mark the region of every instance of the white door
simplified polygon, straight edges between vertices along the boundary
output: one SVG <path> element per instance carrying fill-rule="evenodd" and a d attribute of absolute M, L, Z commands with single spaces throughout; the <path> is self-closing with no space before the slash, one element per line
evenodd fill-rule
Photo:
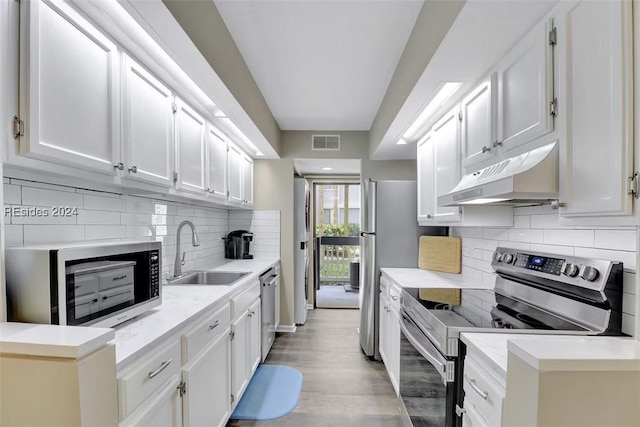
<path fill-rule="evenodd" d="M 227 137 L 209 122 L 207 136 L 207 193 L 212 197 L 225 200 L 227 197 L 227 181 L 228 177 L 227 172 Z"/>
<path fill-rule="evenodd" d="M 118 112 L 119 62 L 115 44 L 65 2 L 55 0 L 49 1 L 32 0 L 21 2 L 22 42 L 27 47 L 21 54 L 21 73 L 20 114 L 25 123 L 25 134 L 20 141 L 20 154 L 113 175 L 118 162 L 120 141 Z"/>
<path fill-rule="evenodd" d="M 498 126 L 497 137 L 504 150 L 509 150 L 547 134 L 553 130 L 553 117 L 550 113 L 550 104 L 553 98 L 553 48 L 549 43 L 549 31 L 553 28 L 550 22 L 543 21 L 537 25 L 510 51 L 505 56 L 497 66 L 498 80 Z"/>
<path fill-rule="evenodd" d="M 417 143 L 417 204 L 418 208 L 417 217 L 419 223 L 421 224 L 433 221 L 434 215 L 434 188 L 433 183 L 434 169 L 433 146 L 432 134 L 430 132 Z"/>
<path fill-rule="evenodd" d="M 234 145 L 230 143 L 228 147 L 228 201 L 237 204 L 242 204 L 244 199 L 242 194 L 243 188 L 242 176 L 243 153 Z"/>
<path fill-rule="evenodd" d="M 242 174 L 243 202 L 245 206 L 253 206 L 253 161 L 249 156 L 244 155 L 242 159 Z"/>
<path fill-rule="evenodd" d="M 261 362 L 261 347 L 262 343 L 261 336 L 262 331 L 261 324 L 261 300 L 259 297 L 249 309 L 249 349 L 248 353 L 249 359 L 249 378 Z"/>
<path fill-rule="evenodd" d="M 593 216 L 626 215 L 632 213 L 632 198 L 626 191 L 627 178 L 633 176 L 633 141 L 632 44 L 631 5 L 628 1 L 613 0 L 609 1 L 582 1 L 566 13 L 564 23 L 559 23 L 559 33 L 565 36 L 559 39 L 566 43 L 566 63 L 561 63 L 561 82 L 566 89 L 566 122 L 565 143 L 561 147 L 561 164 L 567 166 L 560 169 L 560 200 L 564 205 L 559 212 L 563 216 Z"/>
<path fill-rule="evenodd" d="M 231 386 L 230 382 L 231 356 L 229 330 L 224 333 L 199 354 L 196 358 L 188 363 L 183 369 L 183 380 L 186 385 L 186 392 L 183 396 L 183 406 L 185 426 L 197 427 L 201 426 L 224 427 L 229 417 L 231 409 Z"/>
<path fill-rule="evenodd" d="M 128 56 L 124 55 L 123 106 L 123 138 L 124 160 L 123 169 L 127 171 L 127 177 L 159 184 L 169 187 L 173 185 L 172 175 L 173 171 L 174 131 L 174 98 L 172 92 L 151 74 Z"/>
<path fill-rule="evenodd" d="M 248 350 L 249 352 L 249 322 L 248 311 L 246 311 L 232 324 L 231 328 L 233 335 L 231 342 L 231 349 L 232 365 L 231 374 L 232 392 L 237 402 L 247 385 L 249 380 L 250 373 Z"/>
<path fill-rule="evenodd" d="M 180 99 L 176 97 L 176 104 L 177 108 L 175 122 L 176 120 L 176 169 L 177 175 L 176 188 L 204 195 L 206 187 L 205 178 L 205 158 L 206 148 L 205 144 L 206 126 L 204 119 L 190 107 Z"/>
<path fill-rule="evenodd" d="M 497 75 L 493 74 L 492 78 L 483 82 L 461 101 L 461 143 L 463 166 L 469 173 L 478 169 L 476 165 L 493 157 L 497 148 L 495 142 L 495 128 L 494 124 L 497 117 L 496 95 L 495 86 L 492 80 L 497 80 Z"/>
<path fill-rule="evenodd" d="M 434 178 L 434 218 L 436 222 L 456 222 L 461 220 L 461 214 L 459 207 L 439 207 L 437 203 L 437 198 L 451 191 L 458 183 L 460 179 L 460 160 L 459 158 L 460 150 L 458 110 L 454 109 L 442 118 L 432 129 L 433 138 L 434 160 L 435 169 Z"/>
<path fill-rule="evenodd" d="M 178 387 L 181 378 L 176 375 L 169 380 L 165 386 L 154 394 L 153 396 L 120 424 L 120 427 L 178 427 L 183 425 L 182 420 L 182 413 L 180 393 Z"/>

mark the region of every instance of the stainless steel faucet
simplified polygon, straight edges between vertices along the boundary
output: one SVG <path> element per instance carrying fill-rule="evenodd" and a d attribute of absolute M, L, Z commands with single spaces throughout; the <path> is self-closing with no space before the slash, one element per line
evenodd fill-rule
<path fill-rule="evenodd" d="M 192 245 L 197 248 L 200 244 L 194 225 L 190 220 L 186 220 L 181 222 L 178 226 L 177 231 L 176 256 L 174 266 L 174 279 L 182 275 L 182 266 L 184 262 L 185 253 L 183 252 L 181 258 L 180 251 L 181 233 L 183 226 L 187 225 L 191 228 L 192 232 Z"/>

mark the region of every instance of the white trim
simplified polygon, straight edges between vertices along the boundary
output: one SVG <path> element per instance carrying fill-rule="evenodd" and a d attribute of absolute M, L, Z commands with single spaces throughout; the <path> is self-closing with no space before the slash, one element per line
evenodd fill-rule
<path fill-rule="evenodd" d="M 309 304 L 311 303 L 307 304 L 307 309 L 310 310 L 314 310 L 314 308 L 313 304 Z"/>
<path fill-rule="evenodd" d="M 289 333 L 295 333 L 297 329 L 297 326 L 295 325 L 282 325 L 282 324 L 277 327 L 276 332 Z"/>

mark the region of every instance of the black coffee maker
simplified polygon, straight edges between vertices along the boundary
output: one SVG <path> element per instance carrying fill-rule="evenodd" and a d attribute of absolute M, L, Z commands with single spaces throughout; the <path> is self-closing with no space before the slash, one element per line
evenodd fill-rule
<path fill-rule="evenodd" d="M 225 242 L 225 258 L 232 259 L 253 259 L 253 255 L 250 252 L 250 245 L 253 239 L 253 233 L 245 230 L 236 230 L 231 232 L 224 238 Z"/>

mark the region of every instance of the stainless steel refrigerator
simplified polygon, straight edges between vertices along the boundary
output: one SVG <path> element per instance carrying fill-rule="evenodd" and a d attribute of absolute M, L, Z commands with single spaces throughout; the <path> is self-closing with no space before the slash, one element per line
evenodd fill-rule
<path fill-rule="evenodd" d="M 380 268 L 387 267 L 418 267 L 418 258 L 419 236 L 424 235 L 447 236 L 448 227 L 420 227 L 417 222 L 417 188 L 416 181 L 368 181 L 363 182 L 362 201 L 363 210 L 361 218 L 362 230 L 360 240 L 361 257 L 360 262 L 360 326 L 359 331 L 360 343 L 364 353 L 371 358 L 379 359 L 378 343 L 379 313 L 379 290 Z"/>

